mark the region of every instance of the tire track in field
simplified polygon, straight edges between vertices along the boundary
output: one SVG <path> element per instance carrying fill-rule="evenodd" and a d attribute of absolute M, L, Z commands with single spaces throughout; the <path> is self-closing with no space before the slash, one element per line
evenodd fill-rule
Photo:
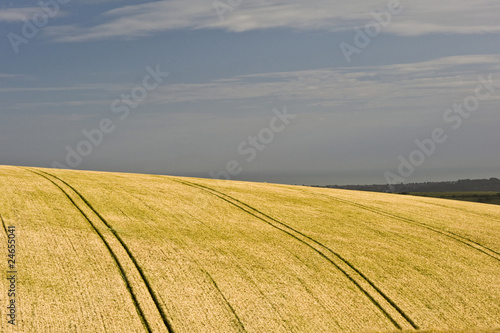
<path fill-rule="evenodd" d="M 244 269 L 236 265 L 236 267 L 248 280 L 255 288 L 262 297 L 262 298 L 272 309 L 281 320 L 282 322 L 286 322 L 285 321 L 280 313 L 270 299 L 265 296 L 261 289 L 250 276 L 246 273 Z M 242 328 L 244 332 L 247 332 L 240 319 L 237 315 L 234 309 L 222 292 L 218 287 L 217 283 L 213 283 L 218 293 L 228 306 L 236 318 L 235 319 L 240 323 Z M 170 217 L 165 214 L 161 211 L 155 209 L 149 205 L 142 201 L 134 195 L 127 192 L 122 193 L 127 195 L 140 204 L 144 206 L 148 209 L 156 213 L 165 217 Z M 199 266 L 200 270 L 207 274 L 209 278 L 215 282 L 211 275 L 207 272 L 201 263 L 193 257 L 189 255 L 189 258 Z M 181 209 L 192 218 L 202 224 L 212 231 L 214 230 L 190 213 L 189 210 Z M 289 252 L 293 255 L 300 261 L 304 263 L 304 265 L 308 266 L 308 264 L 304 262 L 299 258 L 291 252 Z M 237 262 L 237 258 L 234 258 L 234 255 L 231 255 L 233 259 Z M 176 239 L 186 245 L 188 244 L 178 239 Z M 141 185 L 133 180 L 129 180 L 135 183 Z M 179 218 L 178 221 L 182 221 Z M 125 215 L 123 211 L 121 212 Z"/>
<path fill-rule="evenodd" d="M 473 211 L 471 211 L 464 209 L 459 208 L 452 206 L 448 206 L 432 202 L 421 201 L 424 202 L 422 203 L 429 204 L 435 206 L 443 207 L 443 208 L 456 210 L 470 214 L 471 214 L 497 222 L 500 222 L 500 219 L 498 219 L 489 215 L 482 215 Z M 450 200 L 455 202 L 459 201 L 460 202 L 469 202 L 467 201 L 463 201 L 452 199 L 437 198 L 435 199 Z M 416 196 L 414 197 L 427 198 L 435 198 L 433 197 L 424 197 Z"/>
<path fill-rule="evenodd" d="M 8 233 L 7 228 L 5 224 L 5 222 L 2 215 L 0 213 L 0 219 L 2 223 L 3 228 L 7 237 L 8 240 Z"/>
<path fill-rule="evenodd" d="M 205 269 L 201 263 L 193 257 L 189 255 L 186 256 L 195 263 L 199 268 L 208 278 L 216 291 L 228 307 L 228 308 L 234 317 L 236 322 L 238 323 L 239 331 L 248 332 L 237 314 L 235 310 L 231 304 L 222 292 L 213 278 Z M 135 200 L 148 209 L 162 216 L 167 217 L 164 213 L 153 208 L 149 205 L 142 201 L 134 195 L 129 193 L 125 192 L 128 196 Z M 183 209 L 186 213 L 199 222 L 204 225 L 203 221 L 199 220 L 187 211 Z M 181 240 L 177 239 L 177 241 L 181 242 L 187 246 L 188 244 Z M 117 208 L 126 216 L 127 216 L 118 206 Z M 178 221 L 182 221 L 176 217 L 175 217 Z M 161 249 L 161 251 L 165 256 L 165 254 Z M 132 182 L 136 183 L 135 181 Z"/>
<path fill-rule="evenodd" d="M 237 322 L 239 329 L 243 332 L 247 332 L 245 328 L 245 327 L 237 314 L 235 310 L 227 299 L 224 295 L 211 275 L 200 265 L 199 265 L 201 270 L 204 272 L 212 284 L 221 296 L 229 308 Z"/>
<path fill-rule="evenodd" d="M 210 274 L 206 271 L 201 263 L 193 257 L 189 255 L 187 255 L 188 258 L 197 264 L 200 270 L 207 276 L 214 288 L 225 303 L 232 314 L 235 318 L 235 320 L 238 324 L 239 330 L 241 332 L 247 332 L 242 322 L 233 307 L 222 292 L 213 278 Z M 125 192 L 125 194 L 129 196 L 150 210 L 154 211 L 155 213 L 168 217 L 160 211 L 154 209 L 133 195 Z M 123 215 L 130 219 L 130 217 L 118 207 L 116 207 Z M 187 246 L 188 244 L 181 240 L 177 239 L 177 241 L 181 242 Z M 162 255 L 166 256 L 162 249 L 159 251 L 164 254 Z M 191 217 L 196 218 L 190 214 L 186 211 Z M 201 223 L 203 221 L 198 221 Z"/>
<path fill-rule="evenodd" d="M 173 180 L 179 183 L 205 191 L 221 199 L 255 217 L 276 229 L 280 230 L 310 248 L 324 258 L 338 270 L 358 288 L 382 313 L 397 329 L 413 329 L 418 330 L 419 326 L 379 288 L 365 275 L 348 261 L 339 254 L 321 243 L 284 223 L 262 212 L 235 198 L 224 193 L 203 185 L 182 180 Z M 331 254 L 333 258 L 325 254 L 324 252 Z"/>
<path fill-rule="evenodd" d="M 262 289 L 257 283 L 253 277 L 249 274 L 247 272 L 241 265 L 236 264 L 235 267 L 240 273 L 257 291 L 262 298 L 263 301 L 267 303 L 267 304 L 279 318 L 279 322 L 285 330 L 287 327 L 286 325 L 285 327 L 286 321 L 283 317 L 280 312 L 276 307 L 276 306 L 269 297 L 266 296 L 262 290 Z M 276 321 L 278 321 L 277 318 Z M 237 258 L 236 261 L 237 263 Z"/>
<path fill-rule="evenodd" d="M 406 223 L 413 224 L 440 234 L 463 244 L 464 245 L 474 249 L 500 262 L 500 253 L 481 244 L 470 239 L 457 234 L 453 232 L 437 228 L 424 223 L 383 211 L 376 208 L 371 207 L 348 200 L 339 198 L 334 196 L 321 193 L 314 193 L 315 195 L 319 195 L 347 204 L 384 216 L 402 221 Z"/>
<path fill-rule="evenodd" d="M 85 218 L 89 223 L 96 234 L 100 237 L 118 268 L 121 276 L 131 297 L 137 312 L 146 330 L 150 333 L 154 332 L 150 322 L 145 318 L 150 316 L 146 314 L 141 304 L 150 300 L 143 300 L 140 303 L 138 297 L 134 291 L 137 287 L 134 288 L 130 282 L 129 275 L 138 273 L 145 286 L 150 297 L 153 302 L 164 325 L 161 331 L 166 331 L 170 333 L 174 332 L 166 315 L 161 307 L 157 298 L 144 273 L 138 264 L 136 260 L 124 242 L 115 230 L 109 224 L 90 204 L 81 194 L 65 181 L 49 173 L 39 170 L 34 170 L 26 167 L 25 169 L 46 179 L 62 191 L 70 201 Z M 86 208 L 95 214 L 95 215 L 105 227 L 105 230 L 110 232 L 115 240 L 121 245 L 122 249 L 117 248 L 110 243 L 89 216 L 75 201 L 66 190 L 49 177 L 52 177 L 66 186 L 87 206 Z M 137 272 L 132 272 L 129 270 L 128 275 L 122 262 L 118 258 L 117 251 L 125 251 L 127 258 L 131 261 Z"/>

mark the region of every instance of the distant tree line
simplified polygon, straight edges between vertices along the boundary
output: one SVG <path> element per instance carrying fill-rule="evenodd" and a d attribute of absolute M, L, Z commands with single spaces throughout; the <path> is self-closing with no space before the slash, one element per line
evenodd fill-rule
<path fill-rule="evenodd" d="M 488 191 L 500 192 L 500 179 L 496 178 L 490 178 L 488 179 L 464 179 L 456 181 L 431 182 L 399 184 L 395 184 L 390 187 L 386 184 L 358 185 L 343 185 L 345 186 L 336 185 L 316 186 L 319 187 L 355 190 L 381 192 L 406 193 L 411 192 L 447 192 Z"/>

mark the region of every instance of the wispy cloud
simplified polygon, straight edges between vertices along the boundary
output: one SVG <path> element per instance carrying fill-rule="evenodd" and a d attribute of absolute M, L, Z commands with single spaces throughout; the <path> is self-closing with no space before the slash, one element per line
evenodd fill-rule
<path fill-rule="evenodd" d="M 34 14 L 39 11 L 40 11 L 40 7 L 26 7 L 24 8 L 17 8 L 1 9 L 0 12 L 0 22 L 21 22 L 28 19 Z"/>
<path fill-rule="evenodd" d="M 72 108 L 70 107 L 91 106 L 102 106 L 109 105 L 109 101 L 105 100 L 72 100 L 68 101 L 46 102 L 21 103 L 16 103 L 9 107 L 9 109 L 14 110 L 21 110 L 42 108 L 63 107 L 67 107 Z"/>
<path fill-rule="evenodd" d="M 35 78 L 33 76 L 22 74 L 1 73 L 0 73 L 0 82 L 6 80 L 4 81 L 10 80 L 8 81 L 15 80 L 35 80 Z"/>
<path fill-rule="evenodd" d="M 128 88 L 128 85 L 124 84 L 102 83 L 104 84 L 78 84 L 70 86 L 52 86 L 30 87 L 26 86 L 22 87 L 16 87 L 0 88 L 0 93 L 13 93 L 36 92 L 54 92 L 77 91 L 101 91 L 105 90 L 111 92 L 116 92 L 123 91 Z M 0 76 L 1 79 L 1 73 Z"/>
<path fill-rule="evenodd" d="M 500 55 L 473 55 L 446 57 L 423 62 L 377 66 L 327 68 L 314 70 L 266 73 L 234 76 L 203 83 L 167 84 L 156 89 L 144 103 L 144 111 L 164 109 L 163 106 L 178 103 L 202 103 L 233 102 L 241 106 L 258 104 L 264 99 L 269 99 L 299 103 L 305 107 L 324 107 L 341 112 L 350 111 L 396 110 L 415 109 L 416 104 L 423 112 L 440 109 L 447 107 L 447 102 L 468 94 L 476 87 L 478 75 L 486 75 L 500 72 Z M 119 83 L 102 83 L 98 84 L 78 84 L 67 86 L 25 87 L 8 87 L 0 88 L 0 94 L 25 93 L 59 94 L 70 93 L 70 100 L 49 102 L 45 100 L 16 103 L 13 107 L 76 107 L 84 105 L 109 105 L 116 95 L 130 90 L 130 85 Z M 489 100 L 496 101 L 500 96 L 496 96 Z"/>
<path fill-rule="evenodd" d="M 235 100 L 270 97 L 278 98 L 287 101 L 299 101 L 311 106 L 322 106 L 329 107 L 356 104 L 358 109 L 371 109 L 398 105 L 404 107 L 409 100 L 418 99 L 421 106 L 445 106 L 442 100 L 453 100 L 453 96 L 467 93 L 477 85 L 477 73 L 497 73 L 500 69 L 500 56 L 488 55 L 486 56 L 454 56 L 417 63 L 362 67 L 349 67 L 303 71 L 257 74 L 240 76 L 201 84 L 173 84 L 162 87 L 151 98 L 151 102 L 162 104 L 169 103 Z"/>
<path fill-rule="evenodd" d="M 317 30 L 336 31 L 350 29 L 356 25 L 361 25 L 373 19 L 370 12 L 387 9 L 387 1 L 354 0 L 349 2 L 337 0 L 312 0 L 308 1 L 270 0 L 245 1 L 232 12 L 228 12 L 224 21 L 220 21 L 214 11 L 211 1 L 200 0 L 187 2 L 180 0 L 163 0 L 159 1 L 121 7 L 104 13 L 100 17 L 102 23 L 89 27 L 70 25 L 47 28 L 46 33 L 56 42 L 74 42 L 114 38 L 136 38 L 174 29 L 222 29 L 235 32 L 241 32 L 258 29 L 281 28 L 288 28 L 300 30 Z M 438 2 L 431 0 L 410 1 L 401 0 L 403 12 L 383 31 L 399 35 L 417 35 L 435 33 L 453 33 L 458 34 L 491 33 L 500 31 L 500 22 L 497 17 L 500 10 L 500 2 L 493 0 L 478 0 L 470 1 L 442 0 Z"/>
<path fill-rule="evenodd" d="M 195 28 L 192 23 L 206 21 L 210 19 L 215 20 L 212 6 L 210 2 L 196 3 L 187 3 L 183 1 L 161 1 L 137 5 L 127 6 L 116 9 L 103 13 L 100 17 L 107 22 L 88 28 L 84 28 L 71 25 L 47 28 L 46 33 L 56 41 L 61 42 L 73 42 L 104 39 L 111 38 L 134 38 L 152 34 L 157 32 L 185 28 Z"/>

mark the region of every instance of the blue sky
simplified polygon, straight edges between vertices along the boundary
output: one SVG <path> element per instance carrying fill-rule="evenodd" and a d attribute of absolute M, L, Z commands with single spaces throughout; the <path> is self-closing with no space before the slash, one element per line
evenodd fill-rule
<path fill-rule="evenodd" d="M 499 176 L 500 27 L 500 3 L 492 0 L 468 1 L 449 0 L 435 1 L 356 1 L 296 0 L 220 1 L 214 2 L 226 10 L 221 19 L 210 0 L 180 1 L 51 0 L 47 1 L 0 1 L 0 164 L 25 165 L 48 167 L 57 164 L 77 169 L 134 172 L 208 177 L 212 174 L 227 175 L 228 162 L 237 161 L 238 171 L 230 175 L 231 179 L 303 184 L 386 183 L 388 173 L 406 182 Z M 148 69 L 168 73 L 122 120 L 112 107 L 116 99 L 123 106 L 122 97 L 141 87 L 148 73 Z M 267 132 L 276 110 L 285 111 L 294 116 L 282 131 Z M 103 119 L 109 119 L 114 129 L 93 144 L 82 132 L 96 130 Z M 434 129 L 443 129 L 447 138 L 427 152 L 414 142 L 430 140 Z M 446 113 L 454 104 L 472 103 L 473 112 Z M 258 138 L 254 154 L 244 154 L 237 147 L 251 149 L 251 136 Z M 80 155 L 72 167 L 65 161 L 71 149 Z M 85 140 L 90 141 L 90 153 L 79 154 Z M 477 87 L 487 96 L 479 100 L 473 96 Z M 411 164 L 409 173 L 401 165 L 402 158 Z M 346 45 L 357 50 L 346 55 Z M 489 88 L 481 84 L 481 78 L 490 82 Z"/>

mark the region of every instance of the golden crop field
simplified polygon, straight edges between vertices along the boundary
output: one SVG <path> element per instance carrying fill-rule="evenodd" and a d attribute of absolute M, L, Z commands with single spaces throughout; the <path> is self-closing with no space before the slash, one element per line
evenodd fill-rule
<path fill-rule="evenodd" d="M 1 285 L 1 332 L 264 332 L 478 332 L 500 332 L 500 206 L 422 197 L 258 183 L 162 176 L 2 166 L 0 170 L 0 215 L 4 230 L 1 234 L 3 271 L 9 278 L 8 243 L 15 227 L 15 296 L 8 296 L 12 283 L 5 278 Z M 9 324 L 9 305 L 15 299 L 15 325 Z"/>

